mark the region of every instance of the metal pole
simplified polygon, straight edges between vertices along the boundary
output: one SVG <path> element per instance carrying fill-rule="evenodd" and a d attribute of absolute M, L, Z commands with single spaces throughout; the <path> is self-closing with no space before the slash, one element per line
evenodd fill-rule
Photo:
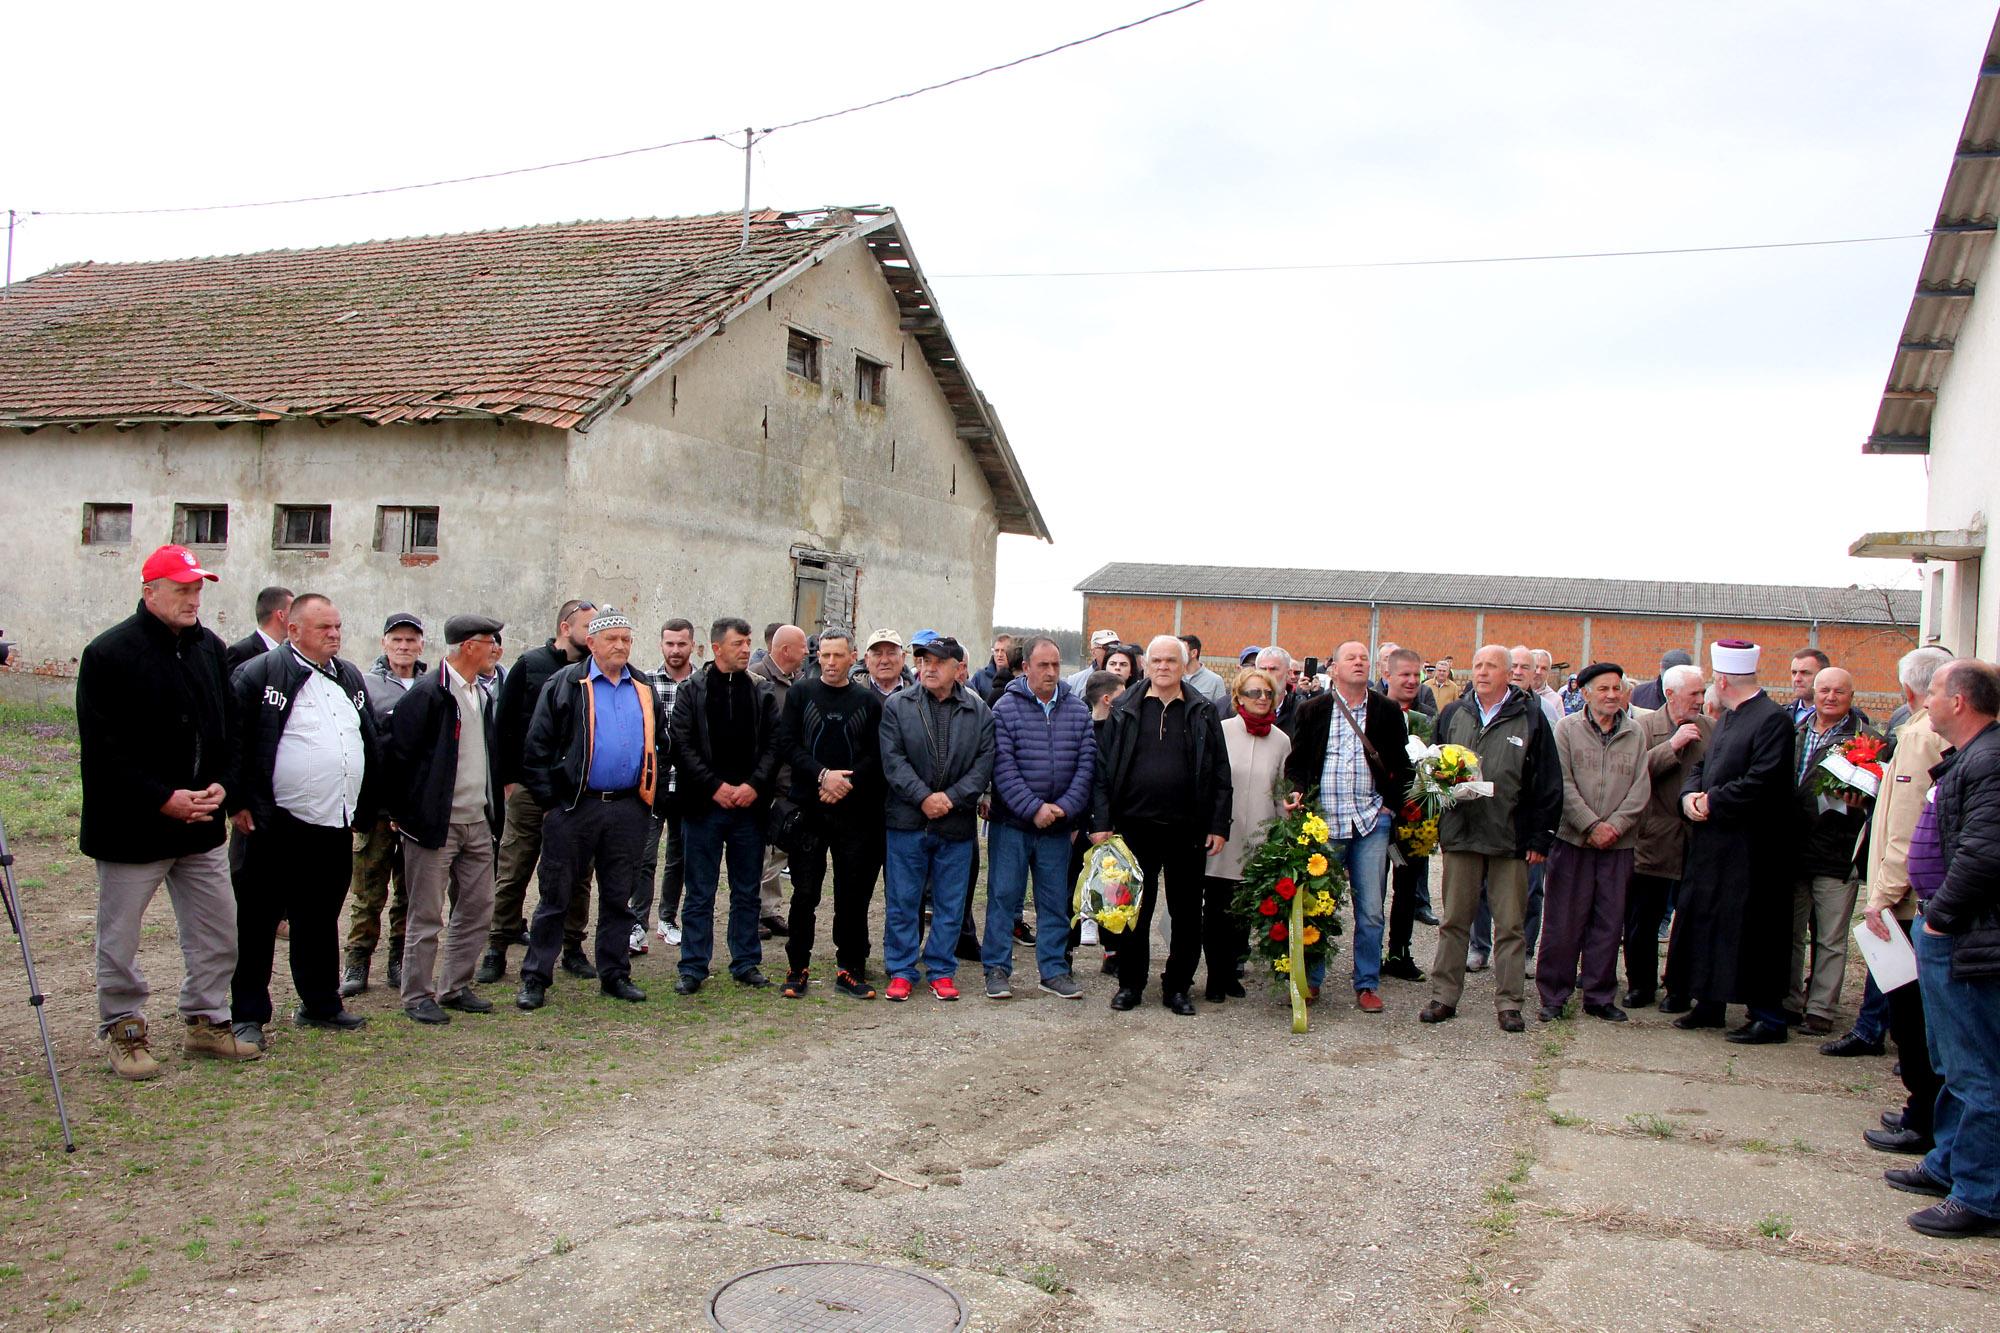
<path fill-rule="evenodd" d="M 10 299 L 11 278 L 16 220 L 16 210 L 10 208 L 7 212 L 7 230 L 4 284 L 0 284 L 0 299 Z"/>
<path fill-rule="evenodd" d="M 45 998 L 40 990 L 25 926 L 25 915 L 19 903 L 12 869 L 14 858 L 7 846 L 4 825 L 0 825 L 0 892 L 9 922 L 15 930 L 21 949 L 30 1002 L 37 1019 L 59 1119 L 65 1151 L 72 1154 L 75 1149 L 44 1005 Z"/>
<path fill-rule="evenodd" d="M 746 127 L 744 175 L 744 194 L 740 251 L 747 251 L 749 246 L 751 197 L 752 183 L 752 151 L 755 140 L 752 128 Z"/>

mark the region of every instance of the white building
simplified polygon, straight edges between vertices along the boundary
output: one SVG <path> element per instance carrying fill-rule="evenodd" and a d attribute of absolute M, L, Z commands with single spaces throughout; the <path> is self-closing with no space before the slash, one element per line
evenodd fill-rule
<path fill-rule="evenodd" d="M 2000 506 L 2000 295 L 1979 287 L 2000 210 L 2000 20 L 1989 39 L 1909 311 L 1866 452 L 1926 455 L 1928 472 L 1927 526 L 1922 530 L 1867 533 L 1849 546 L 1851 555 L 1913 560 L 1924 566 L 1922 636 L 1957 653 L 1991 659 L 2000 651 L 2000 572 L 1989 564 L 1987 520 Z"/>
<path fill-rule="evenodd" d="M 661 618 L 684 615 L 701 627 L 720 614 L 818 627 L 929 626 L 981 642 L 990 629 L 997 534 L 1049 535 L 995 412 L 972 382 L 891 210 L 753 213 L 745 249 L 740 215 L 582 223 L 173 262 L 69 265 L 12 285 L 0 308 L 0 558 L 10 571 L 0 617 L 28 663 L 71 663 L 95 631 L 131 612 L 144 554 L 165 541 L 185 542 L 225 580 L 210 589 L 203 617 L 229 639 L 248 632 L 259 586 L 328 593 L 344 610 L 351 658 L 367 662 L 384 616 L 409 609 L 436 626 L 451 612 L 480 610 L 508 621 L 509 657 L 547 636 L 558 603 L 576 595 L 629 608 L 641 627 L 641 663 Z"/>

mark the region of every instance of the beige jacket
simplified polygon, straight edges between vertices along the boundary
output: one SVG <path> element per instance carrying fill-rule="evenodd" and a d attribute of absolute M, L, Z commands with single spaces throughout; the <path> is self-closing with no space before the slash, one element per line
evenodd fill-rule
<path fill-rule="evenodd" d="M 1896 733 L 1896 749 L 1885 770 L 1870 824 L 1867 872 L 1868 907 L 1892 911 L 1901 921 L 1914 919 L 1915 899 L 1908 880 L 1907 859 L 1911 836 L 1932 781 L 1928 771 L 1942 759 L 1947 742 L 1933 730 L 1926 711 L 1918 709 Z"/>
<path fill-rule="evenodd" d="M 1588 847 L 1591 827 L 1606 821 L 1618 835 L 1610 850 L 1621 850 L 1633 847 L 1635 829 L 1653 791 L 1647 775 L 1646 746 L 1640 728 L 1621 712 L 1609 740 L 1599 740 L 1598 729 L 1586 710 L 1563 717 L 1555 728 L 1555 739 L 1562 770 L 1564 799 L 1557 837 L 1575 846 Z"/>
<path fill-rule="evenodd" d="M 1291 739 L 1275 726 L 1266 737 L 1250 737 L 1241 717 L 1231 716 L 1221 722 L 1233 787 L 1231 829 L 1223 850 L 1209 861 L 1205 874 L 1218 879 L 1241 880 L 1243 864 L 1253 849 L 1263 843 L 1269 824 L 1283 812 L 1274 793 L 1291 749 Z M 1386 810 L 1381 818 L 1390 818 Z"/>
<path fill-rule="evenodd" d="M 1716 723 L 1698 712 L 1693 719 L 1702 737 L 1676 754 L 1670 742 L 1678 727 L 1664 707 L 1637 719 L 1647 750 L 1650 796 L 1637 827 L 1635 873 L 1677 881 L 1681 876 L 1689 827 L 1681 809 L 1681 791 L 1688 768 L 1702 759 Z"/>

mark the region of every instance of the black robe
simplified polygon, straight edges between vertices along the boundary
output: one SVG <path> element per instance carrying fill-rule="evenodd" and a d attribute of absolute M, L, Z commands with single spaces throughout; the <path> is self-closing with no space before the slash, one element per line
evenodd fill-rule
<path fill-rule="evenodd" d="M 1671 951 L 1681 955 L 1674 970 L 1687 978 L 1690 999 L 1713 1003 L 1738 1002 L 1773 1010 L 1782 1006 L 1788 992 L 1794 866 L 1799 835 L 1793 768 L 1795 734 L 1788 711 L 1762 692 L 1724 716 L 1700 761 L 1690 766 L 1682 794 L 1707 793 L 1710 818 L 1692 825 L 1676 906 Z"/>

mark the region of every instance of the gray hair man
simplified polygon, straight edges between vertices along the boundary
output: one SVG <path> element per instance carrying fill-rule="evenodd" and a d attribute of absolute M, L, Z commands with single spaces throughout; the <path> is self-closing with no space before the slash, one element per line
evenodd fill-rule
<path fill-rule="evenodd" d="M 1853 710 L 1854 685 L 1851 675 L 1840 667 L 1827 667 L 1815 675 L 1815 711 L 1797 730 L 1794 775 L 1802 836 L 1793 887 L 1792 939 L 1787 1016 L 1803 1015 L 1802 1029 L 1808 1036 L 1831 1036 L 1846 973 L 1848 932 L 1859 884 L 1855 852 L 1874 799 L 1850 788 L 1835 797 L 1821 797 L 1816 790 L 1821 765 L 1842 746 L 1871 732 L 1861 726 Z M 1810 983 L 1805 977 L 1810 945 Z"/>
<path fill-rule="evenodd" d="M 1893 929 L 1911 935 L 1918 897 L 1910 882 L 1911 837 L 1934 784 L 1929 771 L 1945 759 L 1946 743 L 1929 720 L 1926 698 L 1932 678 L 1951 656 L 1939 647 L 1922 647 L 1902 656 L 1897 675 L 1909 716 L 1896 733 L 1886 761 L 1871 821 L 1868 846 L 1866 928 L 1885 941 Z M 1909 1095 L 1896 1125 L 1867 1128 L 1862 1135 L 1870 1146 L 1885 1151 L 1912 1153 L 1929 1151 L 1939 1080 L 1929 1058 L 1921 989 L 1905 985 L 1881 997 L 1887 1008 L 1887 1031 L 1896 1043 L 1901 1078 Z M 1840 1057 L 1885 1054 L 1881 1028 L 1862 1030 L 1873 1004 L 1865 1001 L 1853 1030 L 1820 1046 L 1821 1053 Z M 1877 993 L 1870 979 L 1871 1001 Z"/>
<path fill-rule="evenodd" d="M 1692 824 L 1670 946 L 1677 967 L 1685 953 L 1689 1008 L 1675 1023 L 1681 1029 L 1722 1028 L 1726 1004 L 1738 997 L 1749 1007 L 1749 1022 L 1728 1036 L 1739 1045 L 1783 1042 L 1789 1036 L 1784 1013 L 1796 836 L 1793 728 L 1787 711 L 1758 686 L 1759 646 L 1729 638 L 1709 647 L 1718 703 L 1726 711 L 1702 760 L 1689 766 L 1680 808 Z"/>
<path fill-rule="evenodd" d="M 140 601 L 133 615 L 97 636 L 81 654 L 76 689 L 82 788 L 80 848 L 94 862 L 98 886 L 95 969 L 99 1037 L 106 1039 L 110 1069 L 124 1079 L 157 1077 L 160 1067 L 150 1050 L 145 1005 L 151 991 L 136 959 L 145 911 L 163 883 L 172 901 L 186 974 L 179 1001 L 185 1054 L 237 1060 L 258 1058 L 259 1048 L 237 1041 L 230 1027 L 227 988 L 237 958 L 237 920 L 224 843 L 223 811 L 234 735 L 225 644 L 198 621 L 203 583 L 217 579 L 180 546 L 163 546 L 142 567 Z"/>
<path fill-rule="evenodd" d="M 442 667 L 413 686 L 391 717 L 389 741 L 390 766 L 401 778 L 389 801 L 405 844 L 403 853 L 410 886 L 410 907 L 400 996 L 406 1016 L 422 1025 L 448 1023 L 447 1009 L 483 1015 L 494 1007 L 471 989 L 480 947 L 490 926 L 493 904 L 495 852 L 502 825 L 503 786 L 498 777 L 493 707 L 479 679 L 500 657 L 502 623 L 486 616 L 463 614 L 450 617 L 443 626 L 447 651 Z M 440 969 L 436 953 L 449 906 L 449 938 Z"/>
<path fill-rule="evenodd" d="M 1432 1000 L 1419 1015 L 1421 1022 L 1436 1023 L 1455 1018 L 1468 960 L 1472 922 L 1484 891 L 1492 903 L 1497 1021 L 1503 1032 L 1525 1032 L 1521 1010 L 1525 987 L 1524 922 L 1530 865 L 1545 862 L 1563 808 L 1562 770 L 1551 727 L 1532 696 L 1509 682 L 1509 651 L 1489 643 L 1474 654 L 1471 690 L 1441 712 L 1433 735 L 1437 744 L 1459 744 L 1479 754 L 1482 779 L 1494 785 L 1492 796 L 1462 801 L 1441 813 L 1439 832 L 1444 904 L 1437 954 L 1431 972 Z"/>
<path fill-rule="evenodd" d="M 1280 646 L 1272 645 L 1262 649 L 1257 653 L 1254 665 L 1271 673 L 1280 684 L 1284 696 L 1278 705 L 1276 726 L 1289 736 L 1293 735 L 1296 722 L 1296 711 L 1301 699 L 1299 692 L 1300 665 L 1287 650 Z"/>
<path fill-rule="evenodd" d="M 1626 714 L 1623 670 L 1615 663 L 1600 662 L 1587 665 L 1577 678 L 1585 699 L 1585 709 L 1564 717 L 1554 730 L 1565 795 L 1557 835 L 1549 853 L 1542 948 L 1536 971 L 1542 1022 L 1558 1018 L 1571 995 L 1581 988 L 1585 1013 L 1607 1021 L 1626 1022 L 1628 1015 L 1615 1004 L 1618 952 L 1624 930 L 1626 891 L 1633 871 L 1635 834 L 1651 793 L 1647 749 L 1640 728 Z"/>
<path fill-rule="evenodd" d="M 1649 800 L 1640 816 L 1634 843 L 1634 867 L 1627 893 L 1624 954 L 1627 982 L 1626 1007 L 1653 1005 L 1660 986 L 1659 950 L 1662 926 L 1675 897 L 1682 870 L 1688 826 L 1680 811 L 1680 794 L 1689 767 L 1702 759 L 1715 726 L 1702 710 L 1704 682 L 1700 668 L 1682 662 L 1664 668 L 1660 678 L 1662 704 L 1637 720 L 1646 748 Z M 1669 996 L 1686 994 L 1685 985 L 1676 990 L 1674 964 L 1670 959 L 1666 987 Z"/>

